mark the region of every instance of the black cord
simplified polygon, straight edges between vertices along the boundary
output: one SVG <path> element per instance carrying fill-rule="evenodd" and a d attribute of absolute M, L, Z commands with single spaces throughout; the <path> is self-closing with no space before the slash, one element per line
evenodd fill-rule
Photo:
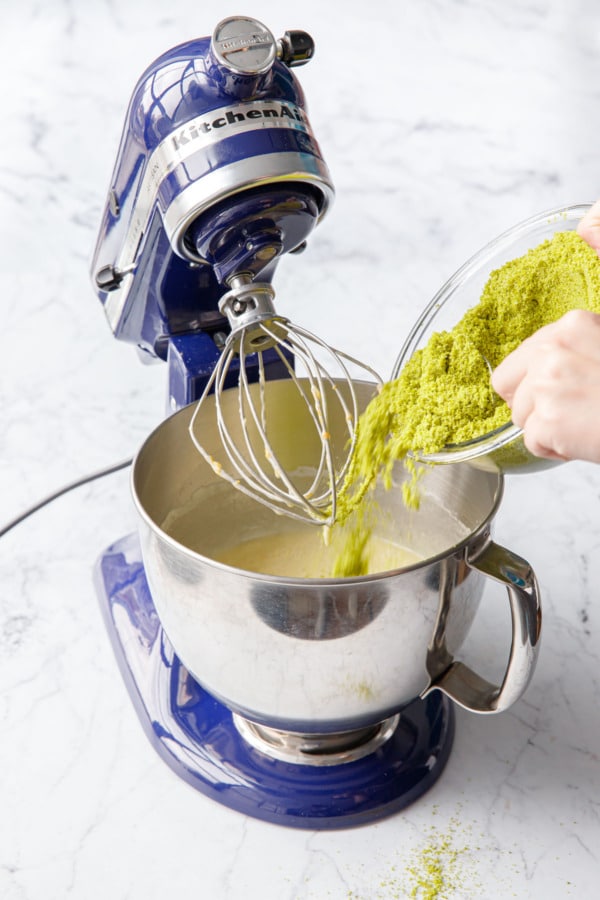
<path fill-rule="evenodd" d="M 126 468 L 132 464 L 133 459 L 131 458 L 83 477 L 59 489 L 25 511 L 0 529 L 0 537 L 4 536 L 9 531 L 34 513 L 61 496 L 74 489 L 98 479 Z"/>

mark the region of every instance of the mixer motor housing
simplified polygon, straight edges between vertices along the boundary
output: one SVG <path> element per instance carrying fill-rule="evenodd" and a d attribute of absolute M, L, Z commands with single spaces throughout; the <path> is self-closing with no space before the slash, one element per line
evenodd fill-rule
<path fill-rule="evenodd" d="M 140 78 L 131 99 L 92 262 L 93 281 L 115 337 L 136 344 L 143 358 L 168 360 L 170 408 L 174 410 L 198 399 L 215 365 L 230 326 L 218 303 L 235 285 L 270 284 L 280 256 L 302 250 L 312 229 L 326 214 L 334 195 L 332 180 L 308 120 L 303 90 L 290 69 L 311 59 L 315 47 L 306 32 L 287 32 L 279 41 L 256 19 L 236 17 L 221 21 L 210 38 L 202 38 L 179 45 L 156 59 Z M 287 371 L 275 354 L 267 362 L 266 378 L 284 377 Z M 251 361 L 245 361 L 250 380 L 255 380 Z"/>

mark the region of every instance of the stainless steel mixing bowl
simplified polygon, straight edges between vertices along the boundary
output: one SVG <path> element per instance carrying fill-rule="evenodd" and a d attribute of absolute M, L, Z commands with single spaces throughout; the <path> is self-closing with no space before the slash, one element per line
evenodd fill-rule
<path fill-rule="evenodd" d="M 182 663 L 208 692 L 246 720 L 286 731 L 327 734 L 362 728 L 390 717 L 415 698 L 439 688 L 461 705 L 477 712 L 498 712 L 520 698 L 534 670 L 540 631 L 540 608 L 535 575 L 526 561 L 491 541 L 490 530 L 503 493 L 503 475 L 464 465 L 432 467 L 421 480 L 422 502 L 418 512 L 405 509 L 399 486 L 406 474 L 398 464 L 392 489 L 378 491 L 379 514 L 375 533 L 415 551 L 423 561 L 397 570 L 349 579 L 306 579 L 263 575 L 230 567 L 212 558 L 224 544 L 317 526 L 301 524 L 268 511 L 221 480 L 197 453 L 187 433 L 193 407 L 189 406 L 170 417 L 149 436 L 135 460 L 132 477 L 133 493 L 141 518 L 140 534 L 146 575 L 162 625 Z M 502 685 L 492 685 L 456 658 L 480 603 L 486 576 L 505 584 L 512 614 L 512 647 Z M 274 449 L 289 472 L 310 467 L 316 451 L 305 418 L 308 414 L 294 387 L 284 380 L 267 385 Z M 217 426 L 207 403 L 201 424 L 208 447 Z M 355 384 L 362 407 L 373 394 L 373 384 Z M 343 434 L 343 422 L 332 422 L 333 431 Z"/>

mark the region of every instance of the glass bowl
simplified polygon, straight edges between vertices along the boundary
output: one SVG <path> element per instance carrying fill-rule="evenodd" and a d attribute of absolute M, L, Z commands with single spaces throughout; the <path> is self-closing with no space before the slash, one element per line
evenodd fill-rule
<path fill-rule="evenodd" d="M 521 222 L 500 235 L 469 259 L 443 286 L 431 301 L 415 324 L 401 350 L 393 368 L 392 379 L 397 378 L 404 366 L 416 351 L 424 347 L 434 332 L 450 331 L 470 308 L 477 304 L 491 272 L 535 247 L 558 231 L 574 230 L 592 204 L 584 203 L 546 211 Z M 526 449 L 523 439 L 522 429 L 509 421 L 505 425 L 468 442 L 449 446 L 439 452 L 421 456 L 422 461 L 437 463 L 470 462 L 481 467 L 499 469 L 504 472 L 530 472 L 556 465 L 557 461 L 536 457 Z"/>

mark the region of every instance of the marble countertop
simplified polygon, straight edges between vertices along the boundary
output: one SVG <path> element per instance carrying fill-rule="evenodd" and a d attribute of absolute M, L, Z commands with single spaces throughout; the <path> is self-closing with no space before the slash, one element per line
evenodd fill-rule
<path fill-rule="evenodd" d="M 303 831 L 267 824 L 216 804 L 176 777 L 154 752 L 132 710 L 102 622 L 92 580 L 94 562 L 109 544 L 137 528 L 126 470 L 89 483 L 53 501 L 0 539 L 0 894 L 4 900 L 149 900 L 167 895 L 182 900 L 391 900 L 395 898 L 581 898 L 595 896 L 600 852 L 600 633 L 596 592 L 600 583 L 600 468 L 574 462 L 534 476 L 509 477 L 495 528 L 496 539 L 530 561 L 540 581 L 545 628 L 538 668 L 524 697 L 501 716 L 481 717 L 458 710 L 454 748 L 441 779 L 416 804 L 375 824 L 334 831 Z M 412 322 L 442 283 L 484 243 L 517 222 L 546 209 L 597 198 L 600 187 L 597 123 L 600 117 L 600 9 L 594 0 L 505 1 L 422 0 L 416 3 L 305 0 L 302 6 L 257 0 L 246 9 L 278 34 L 301 27 L 316 38 L 316 58 L 299 72 L 315 130 L 336 183 L 336 204 L 302 256 L 285 260 L 277 277 L 278 302 L 288 316 L 388 374 Z M 89 280 L 90 260 L 130 93 L 145 66 L 170 46 L 210 32 L 229 11 L 216 3 L 93 0 L 89 3 L 12 1 L 2 13 L 3 123 L 0 144 L 0 285 L 4 334 L 0 359 L 0 526 L 63 485 L 131 456 L 165 414 L 166 372 L 163 366 L 142 366 L 132 348 L 113 339 Z M 475 660 L 495 655 L 507 629 L 501 594 L 484 604 L 469 647 Z M 418 884 L 438 864 L 444 885 L 435 892 Z"/>

